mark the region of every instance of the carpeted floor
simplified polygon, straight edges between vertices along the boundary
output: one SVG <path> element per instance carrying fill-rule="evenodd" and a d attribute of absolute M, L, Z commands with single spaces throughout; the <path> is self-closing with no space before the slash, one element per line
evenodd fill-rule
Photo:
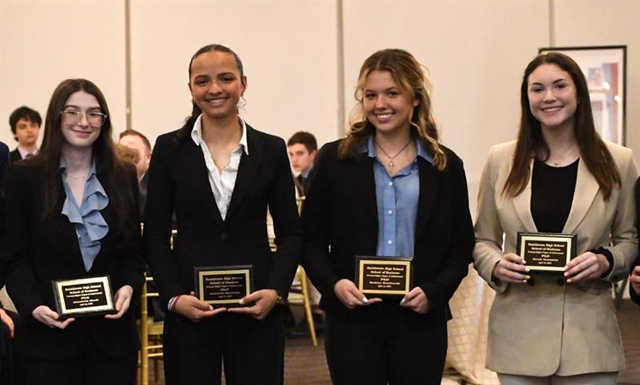
<path fill-rule="evenodd" d="M 313 347 L 310 338 L 287 339 L 285 354 L 285 385 L 331 385 L 324 354 L 322 336 L 320 338 L 318 347 Z M 634 304 L 629 300 L 623 300 L 618 311 L 618 319 L 624 343 L 626 360 L 626 370 L 620 373 L 618 385 L 640 384 L 640 307 Z M 150 375 L 150 385 L 164 385 L 164 379 L 160 368 L 157 382 L 152 369 Z"/>

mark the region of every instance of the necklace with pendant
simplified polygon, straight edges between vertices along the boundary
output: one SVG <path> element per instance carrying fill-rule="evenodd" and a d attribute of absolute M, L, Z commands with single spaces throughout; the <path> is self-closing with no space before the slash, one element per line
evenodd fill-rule
<path fill-rule="evenodd" d="M 380 144 L 376 141 L 375 143 L 380 149 L 387 157 L 389 159 L 388 166 L 392 172 L 395 165 L 393 161 L 393 160 L 401 154 L 409 145 L 412 141 L 411 137 L 408 142 L 394 155 L 392 156 L 388 154 Z"/>
<path fill-rule="evenodd" d="M 551 161 L 554 167 L 558 167 L 567 159 L 570 154 L 572 154 L 575 147 L 572 146 L 565 154 L 562 158 L 556 161 Z"/>

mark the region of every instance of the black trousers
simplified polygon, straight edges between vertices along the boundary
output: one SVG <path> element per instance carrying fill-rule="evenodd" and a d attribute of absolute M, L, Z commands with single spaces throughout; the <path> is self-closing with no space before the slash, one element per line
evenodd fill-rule
<path fill-rule="evenodd" d="M 223 313 L 206 320 L 196 323 L 170 312 L 166 314 L 164 334 L 164 364 L 166 385 L 200 384 L 217 385 L 221 384 L 221 375 L 223 363 L 226 385 L 279 385 L 283 383 L 284 351 L 284 335 L 280 312 L 275 309 L 262 322 L 245 315 Z"/>
<path fill-rule="evenodd" d="M 27 385 L 59 384 L 70 385 L 132 385 L 136 384 L 137 366 L 137 351 L 124 356 L 114 357 L 104 354 L 91 338 L 88 338 L 80 351 L 70 359 L 62 360 L 50 360 L 29 356 L 21 356 L 20 360 L 24 364 L 26 381 Z M 50 353 L 55 357 L 55 352 Z"/>
<path fill-rule="evenodd" d="M 342 314 L 335 314 L 328 308 L 326 312 L 325 339 L 325 350 L 333 385 L 393 385 L 440 384 L 445 362 L 447 347 L 447 330 L 445 316 L 435 322 L 427 316 L 422 316 L 399 306 L 396 301 L 391 300 L 381 304 L 371 305 L 376 307 L 375 311 L 369 311 L 368 318 L 346 316 Z"/>
<path fill-rule="evenodd" d="M 0 321 L 0 385 L 20 385 L 24 383 L 24 380 L 22 371 L 13 348 L 13 341 L 11 337 L 10 329 L 7 325 Z M 20 320 L 18 314 L 5 309 L 5 311 L 12 320 L 14 325 L 15 325 L 14 334 L 18 333 L 20 329 Z"/>

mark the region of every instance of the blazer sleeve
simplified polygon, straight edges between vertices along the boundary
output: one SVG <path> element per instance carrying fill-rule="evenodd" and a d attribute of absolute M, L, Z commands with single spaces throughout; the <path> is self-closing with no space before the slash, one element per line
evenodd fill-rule
<path fill-rule="evenodd" d="M 4 260 L 6 249 L 6 206 L 4 188 L 4 181 L 7 168 L 9 164 L 9 150 L 5 143 L 0 142 L 0 261 Z M 0 264 L 0 289 L 5 285 L 5 277 L 4 270 Z M 3 308 L 1 301 L 0 303 L 0 308 Z"/>
<path fill-rule="evenodd" d="M 616 158 L 621 179 L 621 183 L 616 210 L 611 227 L 611 247 L 609 247 L 614 259 L 613 267 L 609 275 L 603 279 L 613 282 L 616 282 L 626 277 L 638 254 L 638 238 L 636 226 L 636 210 L 635 187 L 638 176 L 638 170 L 632 155 L 631 150 L 627 149 L 618 150 L 611 148 L 612 155 Z"/>
<path fill-rule="evenodd" d="M 5 191 L 6 191 L 7 208 L 6 219 L 12 225 L 7 227 L 7 242 L 8 250 L 4 264 L 6 271 L 6 280 L 7 290 L 21 316 L 26 318 L 30 317 L 33 310 L 44 303 L 40 294 L 37 280 L 30 255 L 31 235 L 30 227 L 31 209 L 30 199 L 33 187 L 29 182 L 28 167 L 18 164 L 13 164 L 7 170 Z"/>
<path fill-rule="evenodd" d="M 496 184 L 499 161 L 495 154 L 495 146 L 490 151 L 488 159 L 482 171 L 479 188 L 477 204 L 477 215 L 475 225 L 475 232 L 476 240 L 473 252 L 474 266 L 482 278 L 495 290 L 502 293 L 507 287 L 506 283 L 495 281 L 492 280 L 492 273 L 495 266 L 502 258 L 503 232 L 499 218 L 496 203 Z"/>
<path fill-rule="evenodd" d="M 118 253 L 117 257 L 120 259 L 119 268 L 112 276 L 113 286 L 116 291 L 124 285 L 130 285 L 134 290 L 133 298 L 137 298 L 140 294 L 144 281 L 144 260 L 142 250 L 138 203 L 138 190 L 137 177 L 134 169 L 127 171 L 127 182 L 124 187 L 130 189 L 130 193 L 133 198 L 133 206 L 128 208 L 124 224 L 124 228 L 120 235 L 117 247 Z"/>
<path fill-rule="evenodd" d="M 164 309 L 170 298 L 186 293 L 186 289 L 181 285 L 178 276 L 178 269 L 170 245 L 172 215 L 175 207 L 175 187 L 170 175 L 170 165 L 174 157 L 176 145 L 173 141 L 173 135 L 169 134 L 158 138 L 150 164 L 147 191 L 147 202 L 145 210 L 144 233 L 144 240 L 145 250 L 155 283 L 159 290 Z"/>
<path fill-rule="evenodd" d="M 453 200 L 451 215 L 453 234 L 442 266 L 433 280 L 420 284 L 421 288 L 425 293 L 434 308 L 444 308 L 458 287 L 463 278 L 467 275 L 469 266 L 472 260 L 472 254 L 475 239 L 472 222 L 469 210 L 469 201 L 466 177 L 462 161 L 456 156 L 451 156 L 445 172 L 450 174 L 452 188 Z"/>
<path fill-rule="evenodd" d="M 275 177 L 269 187 L 268 194 L 269 209 L 273 219 L 275 236 L 275 243 L 277 247 L 267 284 L 267 287 L 277 290 L 283 297 L 287 296 L 293 279 L 300 260 L 303 244 L 303 239 L 301 225 L 296 203 L 295 190 L 285 143 L 281 138 L 275 138 L 270 149 L 271 155 L 274 159 Z"/>
<path fill-rule="evenodd" d="M 302 218 L 305 237 L 305 246 L 302 259 L 304 267 L 312 282 L 324 296 L 334 296 L 333 286 L 343 277 L 334 271 L 329 249 L 331 238 L 330 231 L 333 205 L 332 200 L 332 189 L 335 185 L 332 179 L 335 172 L 334 168 L 337 161 L 337 153 L 334 145 L 326 145 L 318 152 L 318 159 L 312 171 L 313 185 L 305 199 L 302 214 Z"/>

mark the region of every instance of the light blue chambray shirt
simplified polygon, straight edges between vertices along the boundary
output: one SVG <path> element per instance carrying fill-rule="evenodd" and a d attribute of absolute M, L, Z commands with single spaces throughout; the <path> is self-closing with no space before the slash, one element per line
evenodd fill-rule
<path fill-rule="evenodd" d="M 100 251 L 101 247 L 100 240 L 106 236 L 109 230 L 109 227 L 99 211 L 103 209 L 109 204 L 109 199 L 103 187 L 98 180 L 96 173 L 95 163 L 92 164 L 90 174 L 85 184 L 83 199 L 79 206 L 75 200 L 66 179 L 66 165 L 62 158 L 60 162 L 61 175 L 66 196 L 61 213 L 67 216 L 69 220 L 74 226 L 83 260 L 86 272 L 90 270 L 96 257 Z"/>
<path fill-rule="evenodd" d="M 391 177 L 376 155 L 374 137 L 370 135 L 365 150 L 369 157 L 374 159 L 374 171 L 378 218 L 378 238 L 376 256 L 387 256 L 412 257 L 414 252 L 415 227 L 420 189 L 419 170 L 417 156 L 413 162 L 398 172 L 395 176 Z M 417 155 L 433 164 L 433 157 L 419 141 L 416 141 Z"/>

